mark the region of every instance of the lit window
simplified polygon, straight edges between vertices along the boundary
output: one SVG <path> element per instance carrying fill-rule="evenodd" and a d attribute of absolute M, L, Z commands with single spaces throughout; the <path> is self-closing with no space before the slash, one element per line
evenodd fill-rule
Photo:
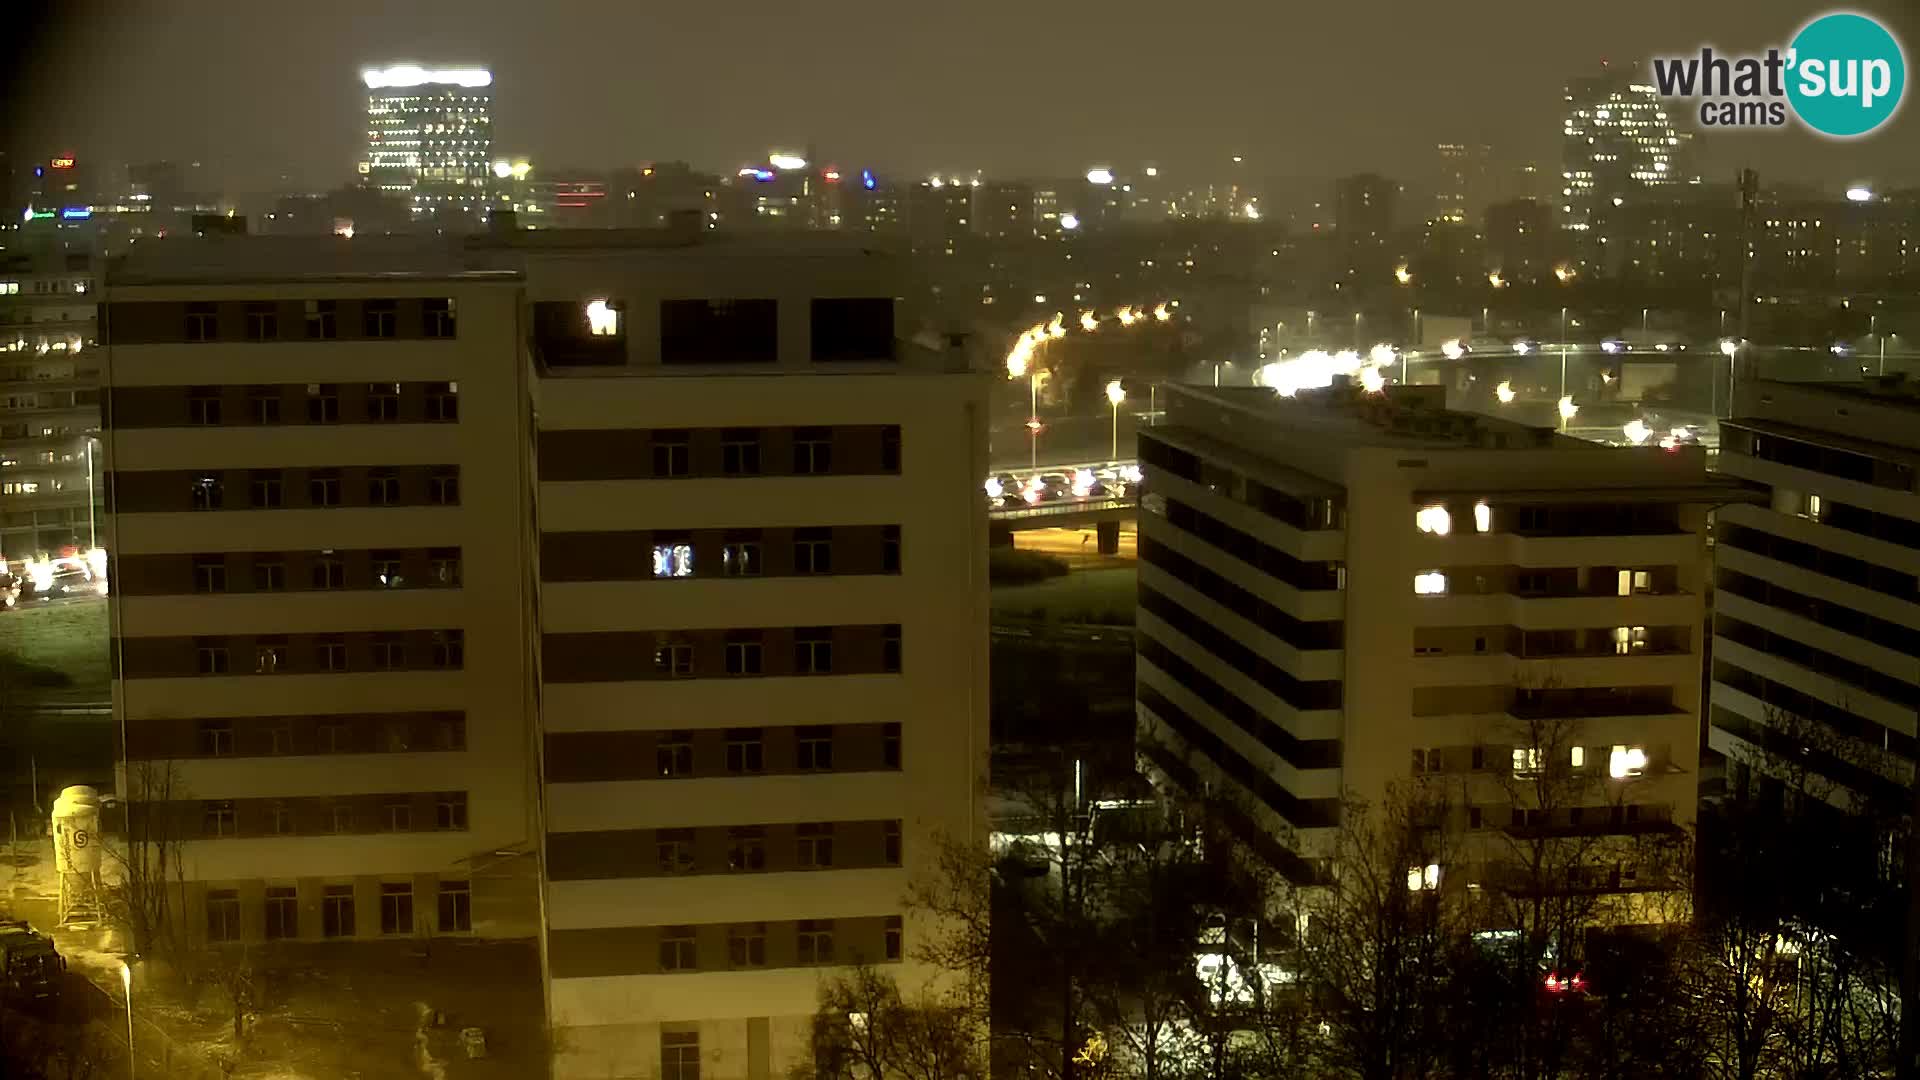
<path fill-rule="evenodd" d="M 1585 748 L 1581 746 L 1573 746 L 1570 751 L 1570 766 L 1576 769 L 1583 768 L 1585 763 Z"/>
<path fill-rule="evenodd" d="M 1491 509 L 1485 501 L 1477 502 L 1474 508 L 1474 519 L 1476 531 L 1482 533 L 1489 532 L 1491 527 Z"/>
<path fill-rule="evenodd" d="M 1527 776 L 1539 773 L 1542 767 L 1542 752 L 1537 748 L 1513 748 L 1512 753 L 1512 769 L 1515 776 Z"/>
<path fill-rule="evenodd" d="M 652 549 L 653 573 L 654 578 L 687 577 L 693 574 L 693 550 L 690 545 L 683 543 L 655 544 Z"/>
<path fill-rule="evenodd" d="M 1612 630 L 1612 636 L 1616 655 L 1623 655 L 1646 650 L 1648 643 L 1646 626 L 1639 627 L 1617 627 Z"/>
<path fill-rule="evenodd" d="M 1807 511 L 1806 516 L 1810 519 L 1817 522 L 1823 520 L 1824 508 L 1824 501 L 1821 495 L 1814 494 L 1808 494 L 1806 503 Z"/>
<path fill-rule="evenodd" d="M 588 303 L 585 308 L 590 332 L 593 336 L 617 336 L 620 332 L 620 311 L 604 299 L 597 299 Z"/>
<path fill-rule="evenodd" d="M 1444 505 L 1434 505 L 1421 508 L 1416 514 L 1416 524 L 1421 532 L 1442 536 L 1449 535 L 1451 526 L 1450 514 Z"/>
<path fill-rule="evenodd" d="M 1432 891 L 1438 889 L 1440 878 L 1440 866 L 1436 863 L 1428 863 L 1424 867 L 1418 866 L 1408 867 L 1406 879 L 1409 892 Z"/>
<path fill-rule="evenodd" d="M 1638 776 L 1645 771 L 1648 761 L 1644 748 L 1616 745 L 1611 748 L 1609 759 L 1609 774 L 1612 778 L 1619 779 Z"/>
<path fill-rule="evenodd" d="M 1432 570 L 1417 574 L 1414 579 L 1414 590 L 1417 595 L 1445 595 L 1448 587 L 1447 576 L 1443 571 Z"/>

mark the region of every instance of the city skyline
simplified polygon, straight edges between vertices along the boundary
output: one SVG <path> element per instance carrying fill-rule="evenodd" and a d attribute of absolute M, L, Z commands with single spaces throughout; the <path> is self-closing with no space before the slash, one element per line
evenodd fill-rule
<path fill-rule="evenodd" d="M 724 171 L 777 145 L 816 145 L 825 157 L 911 175 L 962 168 L 992 175 L 1075 175 L 1092 163 L 1148 162 L 1201 182 L 1240 166 L 1254 182 L 1376 171 L 1407 182 L 1430 174 L 1435 143 L 1469 140 L 1491 144 L 1496 167 L 1558 160 L 1559 107 L 1569 81 L 1661 52 L 1684 53 L 1705 41 L 1730 51 L 1777 44 L 1811 13 L 1780 0 L 1738 5 L 1718 1 L 1671 12 L 1644 0 L 1629 0 L 1578 37 L 1562 34 L 1550 15 L 1515 5 L 1498 20 L 1467 22 L 1418 7 L 1393 7 L 1401 35 L 1368 41 L 1378 11 L 1201 11 L 1172 26 L 1124 8 L 1061 16 L 1038 28 L 979 9 L 933 14 L 910 31 L 890 31 L 875 14 L 825 22 L 769 14 L 700 21 L 671 11 L 635 13 L 576 5 L 545 28 L 474 5 L 350 19 L 283 8 L 266 21 L 255 10 L 203 5 L 179 15 L 106 18 L 88 8 L 26 27 L 9 97 L 25 104 L 7 149 L 30 159 L 51 148 L 125 162 L 167 158 L 201 160 L 233 190 L 331 187 L 351 180 L 363 146 L 361 68 L 403 62 L 485 66 L 496 75 L 496 149 L 550 168 L 603 168 L 677 159 Z M 1909 186 L 1920 180 L 1910 148 L 1917 122 L 1904 114 L 1870 138 L 1842 144 L 1796 130 L 1699 138 L 1701 174 L 1712 181 L 1749 165 L 1778 180 Z M 1882 0 L 1864 6 L 1912 40 L 1919 18 Z M 109 104 L 100 96 L 131 80 L 151 91 Z M 303 45 L 285 57 L 259 47 L 282 37 Z M 194 49 L 218 54 L 218 63 L 181 64 Z M 346 28 L 370 25 L 383 31 L 371 41 Z M 874 94 L 880 86 L 918 87 L 919 93 Z M 1230 18 L 1237 32 L 1221 38 L 1211 30 Z M 805 79 L 805 92 L 767 90 Z M 274 92 L 232 92 L 257 83 Z"/>

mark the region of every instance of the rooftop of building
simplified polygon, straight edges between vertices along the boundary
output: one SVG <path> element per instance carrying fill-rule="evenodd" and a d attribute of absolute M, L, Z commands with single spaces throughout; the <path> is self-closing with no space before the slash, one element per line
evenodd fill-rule
<path fill-rule="evenodd" d="M 1445 387 L 1437 385 L 1391 385 L 1376 393 L 1365 392 L 1356 382 L 1336 377 L 1334 385 L 1284 396 L 1266 387 L 1177 387 L 1176 392 L 1216 402 L 1227 407 L 1289 428 L 1294 434 L 1359 447 L 1483 450 L 1551 449 L 1573 451 L 1601 449 L 1595 444 L 1561 435 L 1551 428 L 1535 427 L 1486 415 L 1447 409 Z"/>
<path fill-rule="evenodd" d="M 108 262 L 104 282 L 110 286 L 349 281 L 393 279 L 517 279 L 530 259 L 553 257 L 569 260 L 684 257 L 713 258 L 881 258 L 891 252 L 855 236 L 810 232 L 740 234 L 698 230 L 694 221 L 655 229 L 520 229 L 461 235 L 397 234 L 348 237 L 334 236 L 210 235 L 143 240 Z"/>
<path fill-rule="evenodd" d="M 1772 433 L 1833 448 L 1920 466 L 1920 380 L 1902 373 L 1853 381 L 1813 381 L 1803 382 L 1762 379 L 1749 380 L 1736 388 L 1733 424 L 1756 431 Z"/>

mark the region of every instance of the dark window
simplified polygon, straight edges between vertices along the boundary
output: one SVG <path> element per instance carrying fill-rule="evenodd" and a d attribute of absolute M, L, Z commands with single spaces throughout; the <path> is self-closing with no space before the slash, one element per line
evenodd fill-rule
<path fill-rule="evenodd" d="M 366 417 L 369 422 L 392 422 L 399 420 L 400 402 L 400 385 L 396 383 L 373 383 L 367 385 Z"/>
<path fill-rule="evenodd" d="M 451 506 L 460 504 L 459 475 L 458 466 L 440 466 L 429 477 L 429 502 L 435 505 Z"/>
<path fill-rule="evenodd" d="M 185 319 L 185 339 L 190 342 L 209 342 L 217 339 L 217 310 L 213 303 L 189 303 Z"/>
<path fill-rule="evenodd" d="M 693 774 L 693 750 L 691 733 L 684 731 L 661 733 L 656 744 L 656 763 L 658 774 L 662 777 L 687 777 Z"/>
<path fill-rule="evenodd" d="M 434 749 L 441 751 L 460 751 L 466 749 L 466 728 L 464 716 L 457 715 L 440 718 L 435 724 Z"/>
<path fill-rule="evenodd" d="M 759 826 L 734 827 L 729 830 L 729 869 L 735 872 L 757 872 L 765 869 L 765 830 Z"/>
<path fill-rule="evenodd" d="M 803 824 L 796 825 L 797 855 L 798 865 L 803 868 L 824 868 L 833 866 L 833 827 L 831 823 Z"/>
<path fill-rule="evenodd" d="M 413 809 L 410 802 L 399 799 L 394 799 L 383 804 L 381 811 L 381 826 L 384 831 L 393 832 L 405 832 L 413 830 Z"/>
<path fill-rule="evenodd" d="M 237 822 L 235 806 L 232 800 L 215 800 L 206 802 L 203 807 L 204 835 L 215 837 L 230 837 L 237 834 Z"/>
<path fill-rule="evenodd" d="M 251 417 L 254 423 L 265 425 L 281 423 L 281 400 L 279 388 L 271 386 L 254 387 L 249 390 L 249 405 Z"/>
<path fill-rule="evenodd" d="M 310 505 L 316 507 L 338 507 L 341 503 L 341 480 L 337 469 L 323 469 L 311 471 L 308 481 L 308 500 Z"/>
<path fill-rule="evenodd" d="M 735 299 L 725 300 L 691 299 L 660 302 L 662 364 L 773 363 L 778 357 L 777 302 L 771 299 Z"/>
<path fill-rule="evenodd" d="M 901 748 L 902 728 L 900 723 L 887 723 L 883 725 L 882 742 L 882 755 L 883 765 L 888 768 L 900 768 L 902 759 Z"/>
<path fill-rule="evenodd" d="M 193 558 L 193 588 L 196 593 L 221 593 L 227 591 L 227 569 L 225 555 L 200 555 Z"/>
<path fill-rule="evenodd" d="M 369 643 L 370 664 L 374 670 L 400 670 L 405 668 L 406 663 L 404 642 L 396 635 L 382 634 Z"/>
<path fill-rule="evenodd" d="M 663 927 L 660 932 L 659 960 L 661 971 L 690 971 L 697 967 L 696 941 L 693 928 L 688 926 Z"/>
<path fill-rule="evenodd" d="M 283 504 L 283 487 L 279 472 L 256 471 L 251 476 L 249 485 L 251 504 L 253 508 L 280 508 Z"/>
<path fill-rule="evenodd" d="M 366 300 L 363 305 L 363 336 L 370 338 L 394 338 L 397 332 L 397 316 L 396 305 L 393 300 Z"/>
<path fill-rule="evenodd" d="M 246 312 L 247 336 L 250 341 L 270 341 L 278 338 L 277 311 L 271 302 L 248 303 Z"/>
<path fill-rule="evenodd" d="M 673 1032 L 663 1031 L 661 1035 L 661 1080 L 701 1080 L 699 1036 L 697 1032 Z"/>
<path fill-rule="evenodd" d="M 891 916 L 886 919 L 884 930 L 884 955 L 886 960 L 897 961 L 903 958 L 903 919 L 899 916 Z"/>
<path fill-rule="evenodd" d="M 224 644 L 215 644 L 203 643 L 196 646 L 197 660 L 197 669 L 200 674 L 226 674 L 229 669 L 229 650 Z"/>
<path fill-rule="evenodd" d="M 428 298 L 423 301 L 423 336 L 430 338 L 452 338 L 456 336 L 456 306 L 453 298 Z"/>
<path fill-rule="evenodd" d="M 758 675 L 762 673 L 762 644 L 757 636 L 750 638 L 743 637 L 725 642 L 725 672 L 730 675 Z"/>
<path fill-rule="evenodd" d="M 206 897 L 207 941 L 218 943 L 236 942 L 240 940 L 241 933 L 240 902 L 237 890 L 210 890 Z"/>
<path fill-rule="evenodd" d="M 797 474 L 826 474 L 832 471 L 832 430 L 827 428 L 800 428 L 795 431 L 793 449 L 793 471 Z"/>
<path fill-rule="evenodd" d="M 269 940 L 293 939 L 298 937 L 298 910 L 297 889 L 287 886 L 267 887 L 265 905 L 265 937 Z"/>
<path fill-rule="evenodd" d="M 218 388 L 194 388 L 190 391 L 189 402 L 189 423 L 196 425 L 218 425 L 222 423 L 221 396 Z"/>
<path fill-rule="evenodd" d="M 253 563 L 252 572 L 254 590 L 263 592 L 282 591 L 286 589 L 286 568 L 284 562 L 272 561 L 262 561 Z"/>
<path fill-rule="evenodd" d="M 764 967 L 766 963 L 765 946 L 765 923 L 755 923 L 729 927 L 729 965 L 734 968 L 755 968 Z"/>
<path fill-rule="evenodd" d="M 306 385 L 307 418 L 309 423 L 319 424 L 328 423 L 335 423 L 339 421 L 339 400 L 337 384 L 328 384 L 311 383 Z"/>
<path fill-rule="evenodd" d="M 825 674 L 832 672 L 832 637 L 830 628 L 800 628 L 795 630 L 794 651 L 794 670 L 796 674 Z"/>
<path fill-rule="evenodd" d="M 466 792 L 447 792 L 439 794 L 436 798 L 436 828 L 442 830 L 465 830 L 468 826 L 468 805 Z"/>
<path fill-rule="evenodd" d="M 761 435 L 758 429 L 726 429 L 722 435 L 722 471 L 728 475 L 758 475 L 761 471 Z"/>
<path fill-rule="evenodd" d="M 811 301 L 811 358 L 813 362 L 889 362 L 894 360 L 894 302 L 890 297 L 875 298 L 820 298 Z"/>
<path fill-rule="evenodd" d="M 438 587 L 459 587 L 462 583 L 462 556 L 460 548 L 437 548 L 428 550 L 428 585 Z"/>
<path fill-rule="evenodd" d="M 459 408 L 458 383 L 452 382 L 436 382 L 427 384 L 426 409 L 426 419 L 435 422 L 453 422 L 458 420 Z"/>
<path fill-rule="evenodd" d="M 325 672 L 338 672 L 347 670 L 347 653 L 344 639 L 338 635 L 327 635 L 316 640 L 316 657 L 318 670 Z"/>
<path fill-rule="evenodd" d="M 832 530 L 827 527 L 808 527 L 794 530 L 793 568 L 795 574 L 828 574 L 832 572 Z"/>
<path fill-rule="evenodd" d="M 438 930 L 443 933 L 454 932 L 468 932 L 472 931 L 470 884 L 465 881 L 440 881 L 438 887 Z"/>
<path fill-rule="evenodd" d="M 797 730 L 796 749 L 796 768 L 809 771 L 825 771 L 833 769 L 833 728 L 829 725 L 802 726 Z"/>
<path fill-rule="evenodd" d="M 760 728 L 739 728 L 727 730 L 726 758 L 728 771 L 732 773 L 760 773 L 763 769 L 763 734 Z"/>
<path fill-rule="evenodd" d="M 691 829 L 660 829 L 655 831 L 657 864 L 660 874 L 679 874 L 692 872 L 695 867 L 695 832 Z"/>
<path fill-rule="evenodd" d="M 324 552 L 313 561 L 311 577 L 313 589 L 344 589 L 344 563 L 329 552 Z"/>
<path fill-rule="evenodd" d="M 220 477 L 212 475 L 205 475 L 194 478 L 190 487 L 190 506 L 194 511 L 207 511 L 221 509 L 223 502 L 223 482 Z"/>
<path fill-rule="evenodd" d="M 208 719 L 199 722 L 199 751 L 204 756 L 225 756 L 233 753 L 234 745 L 234 737 L 232 721 L 228 719 Z"/>
<path fill-rule="evenodd" d="M 901 469 L 901 428 L 897 425 L 888 425 L 881 429 L 881 468 L 883 472 L 898 473 Z"/>
<path fill-rule="evenodd" d="M 335 302 L 330 300 L 306 300 L 304 315 L 306 335 L 309 339 L 332 339 L 337 337 L 336 308 Z"/>
<path fill-rule="evenodd" d="M 897 525 L 888 525 L 882 527 L 882 573 L 896 574 L 901 572 L 901 527 Z"/>
<path fill-rule="evenodd" d="M 352 885 L 326 885 L 322 900 L 322 936 L 329 938 L 351 937 L 355 935 L 354 900 Z"/>
<path fill-rule="evenodd" d="M 823 965 L 832 963 L 834 957 L 833 920 L 800 920 L 797 925 L 797 962 L 802 965 Z"/>
<path fill-rule="evenodd" d="M 439 669 L 461 669 L 464 665 L 464 633 L 459 628 L 433 631 L 430 654 L 432 667 Z"/>
<path fill-rule="evenodd" d="M 653 473 L 654 477 L 684 477 L 690 475 L 689 433 L 684 430 L 655 430 L 652 436 L 652 451 Z"/>
<path fill-rule="evenodd" d="M 400 500 L 400 482 L 396 470 L 391 468 L 376 468 L 370 470 L 368 476 L 368 504 L 375 506 L 388 506 L 397 505 Z"/>
<path fill-rule="evenodd" d="M 884 824 L 883 841 L 883 858 L 886 865 L 899 866 L 902 861 L 902 832 L 901 823 L 897 821 L 889 821 Z"/>
<path fill-rule="evenodd" d="M 376 551 L 370 553 L 370 575 L 373 586 L 379 588 L 399 588 L 407 585 L 403 575 L 400 554 L 394 551 Z"/>
<path fill-rule="evenodd" d="M 675 642 L 667 642 L 656 646 L 654 657 L 655 669 L 657 673 L 677 678 L 691 676 L 693 669 L 693 650 L 691 644 Z"/>
<path fill-rule="evenodd" d="M 413 932 L 413 888 L 411 883 L 381 883 L 381 933 L 388 935 L 409 934 Z"/>
<path fill-rule="evenodd" d="M 895 674 L 902 670 L 903 656 L 902 630 L 900 624 L 889 624 L 884 627 L 884 634 L 882 644 L 882 670 Z"/>

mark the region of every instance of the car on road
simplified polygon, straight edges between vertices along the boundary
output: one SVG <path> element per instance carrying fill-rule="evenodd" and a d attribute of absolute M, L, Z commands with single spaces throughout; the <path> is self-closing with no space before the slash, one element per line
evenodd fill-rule
<path fill-rule="evenodd" d="M 23 583 L 19 577 L 8 572 L 0 570 L 0 611 L 11 610 L 18 605 L 21 595 Z"/>
<path fill-rule="evenodd" d="M 24 920 L 0 919 L 0 990 L 8 1000 L 18 1002 L 48 999 L 56 995 L 66 964 L 50 939 L 38 933 Z"/>

